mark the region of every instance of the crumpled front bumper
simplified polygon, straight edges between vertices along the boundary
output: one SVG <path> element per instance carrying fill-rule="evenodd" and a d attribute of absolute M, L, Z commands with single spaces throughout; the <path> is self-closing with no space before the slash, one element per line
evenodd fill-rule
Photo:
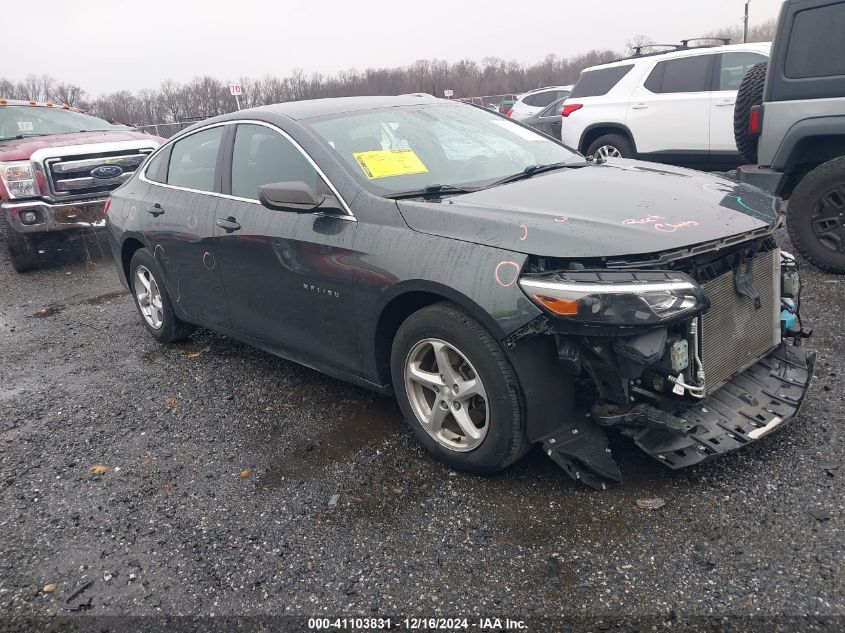
<path fill-rule="evenodd" d="M 602 426 L 620 426 L 640 429 L 630 433 L 635 443 L 647 453 L 671 468 L 678 469 L 693 465 L 743 447 L 761 438 L 792 420 L 797 416 L 812 379 L 816 352 L 789 345 L 784 342 L 767 356 L 691 407 L 671 412 L 667 412 L 648 405 L 634 405 L 627 411 L 623 408 L 613 409 L 596 405 L 591 418 Z"/>
<path fill-rule="evenodd" d="M 93 227 L 97 228 L 105 226 L 105 216 L 103 210 L 105 198 L 63 203 L 51 203 L 40 200 L 36 201 L 8 202 L 2 204 L 2 208 L 6 213 L 13 230 L 20 233 L 33 234 L 80 229 Z M 38 216 L 38 221 L 32 224 L 27 224 L 22 221 L 21 214 L 27 211 L 34 211 Z"/>

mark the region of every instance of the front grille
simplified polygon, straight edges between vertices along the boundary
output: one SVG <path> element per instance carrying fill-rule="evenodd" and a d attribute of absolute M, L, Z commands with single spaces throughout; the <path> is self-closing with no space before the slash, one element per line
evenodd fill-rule
<path fill-rule="evenodd" d="M 708 392 L 712 391 L 734 375 L 746 368 L 769 351 L 780 342 L 780 302 L 779 289 L 780 267 L 780 253 L 777 248 L 759 255 L 752 261 L 751 275 L 754 287 L 761 297 L 762 305 L 757 310 L 752 299 L 737 292 L 734 283 L 734 271 L 729 271 L 704 284 L 703 288 L 711 303 L 710 309 L 701 318 L 701 357 Z"/>
<path fill-rule="evenodd" d="M 70 156 L 66 158 L 50 158 L 45 161 L 48 180 L 52 193 L 58 198 L 72 198 L 102 194 L 109 192 L 125 182 L 152 151 L 144 149 L 93 154 Z M 107 172 L 116 172 L 112 175 Z"/>

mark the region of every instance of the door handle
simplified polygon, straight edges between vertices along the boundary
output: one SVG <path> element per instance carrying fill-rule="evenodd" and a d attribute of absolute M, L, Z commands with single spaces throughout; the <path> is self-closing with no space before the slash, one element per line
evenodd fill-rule
<path fill-rule="evenodd" d="M 632 104 L 631 109 L 647 109 L 648 105 L 645 103 L 640 103 Z"/>
<path fill-rule="evenodd" d="M 234 217 L 230 216 L 227 218 L 218 218 L 215 223 L 219 227 L 223 229 L 228 233 L 230 233 L 239 230 L 241 226 Z"/>
<path fill-rule="evenodd" d="M 727 100 L 723 101 L 721 101 L 716 103 L 715 105 L 718 106 L 731 106 L 735 105 L 735 101 Z"/>
<path fill-rule="evenodd" d="M 164 213 L 165 212 L 159 203 L 154 203 L 153 205 L 146 208 L 147 212 L 156 217 Z"/>

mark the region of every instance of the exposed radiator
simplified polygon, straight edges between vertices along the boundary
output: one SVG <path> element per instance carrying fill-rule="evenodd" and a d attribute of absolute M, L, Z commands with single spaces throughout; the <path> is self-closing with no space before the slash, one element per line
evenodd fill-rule
<path fill-rule="evenodd" d="M 752 299 L 737 292 L 734 283 L 734 272 L 730 271 L 704 284 L 703 288 L 711 303 L 710 309 L 701 318 L 701 358 L 705 374 L 707 393 L 711 392 L 734 375 L 747 367 L 780 343 L 780 252 L 778 248 L 768 252 L 759 254 L 752 262 L 751 275 L 754 287 L 761 297 L 762 305 L 757 310 Z"/>

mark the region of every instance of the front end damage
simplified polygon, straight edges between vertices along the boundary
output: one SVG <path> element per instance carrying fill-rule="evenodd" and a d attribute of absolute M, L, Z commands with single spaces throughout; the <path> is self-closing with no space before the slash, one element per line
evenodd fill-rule
<path fill-rule="evenodd" d="M 672 469 L 683 468 L 745 446 L 795 418 L 811 381 L 815 355 L 801 345 L 811 333 L 803 328 L 800 317 L 800 281 L 794 257 L 779 250 L 770 236 L 724 248 L 660 261 L 559 261 L 533 257 L 519 281 L 528 299 L 543 308 L 545 314 L 507 338 L 505 343 L 524 385 L 530 440 L 542 443 L 544 451 L 572 477 L 600 490 L 623 479 L 608 445 L 606 430 L 613 429 L 632 439 L 643 450 Z"/>

